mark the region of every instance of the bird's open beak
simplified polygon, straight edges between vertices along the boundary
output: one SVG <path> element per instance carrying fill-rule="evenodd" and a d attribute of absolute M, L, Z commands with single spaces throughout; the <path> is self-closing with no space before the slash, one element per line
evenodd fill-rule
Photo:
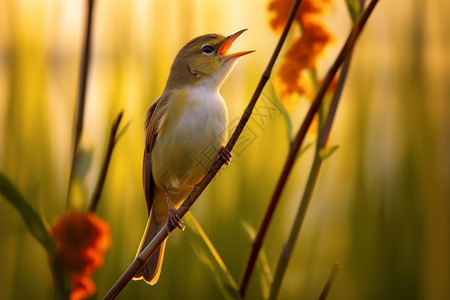
<path fill-rule="evenodd" d="M 254 52 L 254 50 L 248 51 L 244 51 L 226 55 L 228 51 L 232 44 L 243 32 L 247 30 L 248 29 L 243 29 L 227 37 L 227 39 L 222 44 L 219 48 L 218 53 L 221 56 L 225 56 L 228 58 L 237 58 L 244 55 Z"/>

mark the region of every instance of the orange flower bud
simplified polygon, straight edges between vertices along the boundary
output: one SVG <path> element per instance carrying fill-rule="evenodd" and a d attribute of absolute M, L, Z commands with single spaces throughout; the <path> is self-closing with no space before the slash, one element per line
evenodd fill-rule
<path fill-rule="evenodd" d="M 96 289 L 95 284 L 89 276 L 96 270 L 102 266 L 104 259 L 104 254 L 111 244 L 109 225 L 92 213 L 85 214 L 79 213 L 69 212 L 55 221 L 51 229 L 51 233 L 56 243 L 57 247 L 56 253 L 51 258 L 51 262 L 58 261 L 62 266 L 71 279 L 71 299 L 80 299 L 88 297 L 94 293 Z"/>
<path fill-rule="evenodd" d="M 309 98 L 313 97 L 311 79 L 305 73 L 306 70 L 315 68 L 318 60 L 330 43 L 334 41 L 334 37 L 331 33 L 326 25 L 323 21 L 323 16 L 328 10 L 332 0 L 303 0 L 301 4 L 295 20 L 301 26 L 302 34 L 299 38 L 295 39 L 290 48 L 285 55 L 285 59 L 280 68 L 279 72 L 281 95 L 284 98 L 296 93 L 305 95 Z M 270 24 L 275 30 L 280 30 L 284 26 L 294 0 L 273 0 L 269 3 L 268 10 L 273 13 Z"/>
<path fill-rule="evenodd" d="M 97 289 L 94 282 L 93 281 L 89 276 L 78 276 L 74 275 L 76 276 L 71 276 L 71 289 L 70 300 L 75 300 L 84 299 L 94 295 Z"/>

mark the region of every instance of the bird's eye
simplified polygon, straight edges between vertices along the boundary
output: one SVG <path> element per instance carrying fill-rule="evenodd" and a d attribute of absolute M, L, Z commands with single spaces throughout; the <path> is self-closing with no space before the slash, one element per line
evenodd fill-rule
<path fill-rule="evenodd" d="M 214 51 L 214 47 L 212 45 L 206 44 L 208 45 L 203 45 L 201 49 L 202 49 L 202 53 L 208 55 L 212 54 Z"/>

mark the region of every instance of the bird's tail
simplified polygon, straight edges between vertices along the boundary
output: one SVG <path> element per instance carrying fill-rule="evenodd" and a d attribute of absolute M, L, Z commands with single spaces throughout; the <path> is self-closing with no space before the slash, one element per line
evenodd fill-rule
<path fill-rule="evenodd" d="M 133 278 L 135 280 L 143 280 L 147 283 L 151 285 L 156 284 L 160 276 L 164 254 L 166 240 L 164 240 L 154 253 L 142 268 L 137 272 Z M 155 220 L 152 210 L 149 217 L 144 234 L 140 243 L 137 253 L 138 256 L 151 241 L 156 235 L 162 227 L 163 227 L 164 223 L 159 223 Z"/>

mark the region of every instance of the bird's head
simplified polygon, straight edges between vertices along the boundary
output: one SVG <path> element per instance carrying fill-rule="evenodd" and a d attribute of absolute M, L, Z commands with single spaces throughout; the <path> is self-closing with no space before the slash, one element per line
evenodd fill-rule
<path fill-rule="evenodd" d="M 186 44 L 178 53 L 172 65 L 166 88 L 179 88 L 188 85 L 194 85 L 201 84 L 218 90 L 223 82 L 231 71 L 237 59 L 242 56 L 250 53 L 254 51 L 245 51 L 229 54 L 228 51 L 232 44 L 246 29 L 244 29 L 228 36 L 224 36 L 217 34 L 208 34 L 197 37 Z"/>

